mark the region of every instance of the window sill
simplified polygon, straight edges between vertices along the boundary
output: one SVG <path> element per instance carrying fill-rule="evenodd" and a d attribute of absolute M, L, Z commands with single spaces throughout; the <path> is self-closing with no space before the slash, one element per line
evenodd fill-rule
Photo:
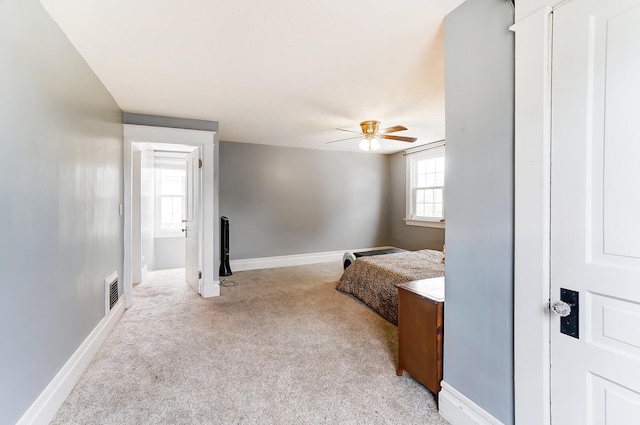
<path fill-rule="evenodd" d="M 406 225 L 413 226 L 423 227 L 440 228 L 444 229 L 445 228 L 445 224 L 444 222 L 436 221 L 422 220 L 412 219 L 405 218 L 404 220 Z"/>

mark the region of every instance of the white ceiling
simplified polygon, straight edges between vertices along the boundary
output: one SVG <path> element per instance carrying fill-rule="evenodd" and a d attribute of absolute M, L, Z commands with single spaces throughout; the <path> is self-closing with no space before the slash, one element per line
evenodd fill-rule
<path fill-rule="evenodd" d="M 359 131 L 358 122 L 372 119 L 382 121 L 381 126 L 403 125 L 410 130 L 393 134 L 419 137 L 415 144 L 384 140 L 380 153 L 389 153 L 444 138 L 443 17 L 463 0 L 234 0 L 40 0 L 44 6 L 95 72 L 123 110 L 130 112 L 220 121 L 220 140 L 322 149 L 357 151 L 357 140 L 329 144 L 325 142 L 350 136 L 334 128 L 344 128 Z"/>

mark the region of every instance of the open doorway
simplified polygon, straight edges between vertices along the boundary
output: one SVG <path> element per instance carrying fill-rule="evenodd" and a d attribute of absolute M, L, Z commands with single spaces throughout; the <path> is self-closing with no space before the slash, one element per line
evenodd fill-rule
<path fill-rule="evenodd" d="M 123 270 L 123 281 L 126 307 L 131 306 L 131 285 L 145 280 L 145 274 L 152 270 L 185 267 L 185 279 L 195 291 L 204 297 L 219 296 L 219 281 L 216 264 L 219 257 L 219 236 L 215 174 L 215 149 L 216 133 L 211 131 L 191 130 L 126 124 L 124 129 L 125 225 L 125 252 Z"/>
<path fill-rule="evenodd" d="M 131 262 L 132 284 L 134 285 L 146 280 L 148 272 L 153 271 L 185 268 L 186 206 L 192 203 L 186 188 L 187 156 L 199 148 L 195 146 L 153 143 L 145 142 L 133 142 L 132 147 L 132 243 Z"/>

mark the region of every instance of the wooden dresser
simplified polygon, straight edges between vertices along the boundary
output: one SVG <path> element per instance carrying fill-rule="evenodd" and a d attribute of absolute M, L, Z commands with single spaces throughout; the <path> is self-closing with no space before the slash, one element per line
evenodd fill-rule
<path fill-rule="evenodd" d="M 420 280 L 396 285 L 398 289 L 398 362 L 397 375 L 401 376 L 404 370 L 431 391 L 436 394 L 440 391 L 442 378 L 443 322 L 444 298 L 444 277 Z"/>

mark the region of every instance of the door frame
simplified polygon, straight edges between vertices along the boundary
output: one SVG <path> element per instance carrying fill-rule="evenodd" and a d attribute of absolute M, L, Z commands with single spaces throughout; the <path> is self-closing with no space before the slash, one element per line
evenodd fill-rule
<path fill-rule="evenodd" d="M 200 147 L 203 160 L 201 208 L 202 214 L 202 230 L 200 238 L 200 246 L 202 273 L 202 278 L 199 283 L 199 294 L 205 298 L 220 295 L 220 283 L 216 265 L 219 257 L 219 219 L 216 184 L 217 171 L 215 149 L 217 142 L 218 134 L 214 131 L 196 130 L 128 124 L 124 124 L 123 134 L 124 138 L 124 245 L 123 272 L 123 284 L 126 309 L 132 305 L 132 277 L 131 268 L 132 232 L 132 142 L 138 142 L 180 144 Z"/>
<path fill-rule="evenodd" d="M 130 268 L 132 277 L 132 284 L 139 283 L 143 280 L 144 275 L 142 266 L 141 227 L 141 158 L 142 152 L 136 144 L 132 144 L 131 151 L 132 156 L 131 160 L 132 166 L 132 218 L 131 222 L 132 232 L 132 240 L 131 253 L 130 257 L 133 263 Z M 137 169 L 137 180 L 133 181 L 133 176 L 136 174 L 135 169 Z M 136 267 L 134 259 L 141 261 Z"/>
<path fill-rule="evenodd" d="M 551 117 L 552 21 L 554 8 L 566 1 L 554 1 L 517 21 L 511 28 L 516 33 L 515 54 L 515 184 L 514 267 L 514 379 L 515 423 L 521 425 L 534 424 L 549 425 L 551 421 L 551 391 L 550 368 L 551 355 L 549 306 L 551 282 L 550 278 L 551 174 Z"/>

